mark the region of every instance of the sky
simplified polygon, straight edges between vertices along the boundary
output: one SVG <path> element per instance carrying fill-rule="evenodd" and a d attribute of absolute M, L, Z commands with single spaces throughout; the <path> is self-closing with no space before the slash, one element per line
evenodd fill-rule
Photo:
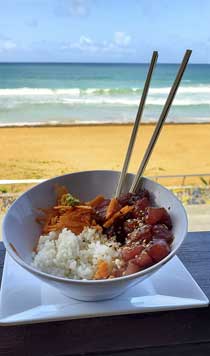
<path fill-rule="evenodd" d="M 176 63 L 181 61 L 185 49 L 189 48 L 193 50 L 191 63 L 210 63 L 210 0 L 89 0 L 0 0 L 0 62 L 143 62 L 149 62 L 153 50 L 159 50 L 159 62 L 166 63 Z"/>

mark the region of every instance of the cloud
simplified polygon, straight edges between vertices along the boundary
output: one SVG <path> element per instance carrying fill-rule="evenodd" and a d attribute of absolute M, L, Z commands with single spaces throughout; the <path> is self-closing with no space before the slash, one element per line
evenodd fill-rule
<path fill-rule="evenodd" d="M 88 46 L 92 46 L 93 45 L 93 41 L 88 37 L 84 36 L 82 36 L 81 35 L 80 40 L 79 42 L 81 46 L 86 46 L 84 47 Z"/>
<path fill-rule="evenodd" d="M 74 43 L 67 43 L 67 44 L 62 46 L 62 49 L 67 49 L 72 48 L 77 49 L 82 51 L 97 52 L 101 47 L 102 46 L 98 43 L 95 43 L 91 38 L 82 35 L 79 40 L 78 42 Z"/>
<path fill-rule="evenodd" d="M 131 40 L 131 37 L 125 33 L 123 32 L 115 32 L 114 37 L 114 43 L 115 41 L 116 45 L 126 47 L 128 46 Z"/>
<path fill-rule="evenodd" d="M 57 0 L 56 3 L 55 10 L 55 14 L 58 16 L 72 16 L 83 17 L 88 15 L 90 10 L 90 6 L 91 0 Z"/>
<path fill-rule="evenodd" d="M 0 37 L 0 52 L 8 52 L 13 50 L 16 49 L 17 46 L 15 42 L 10 39 L 4 38 L 5 37 Z"/>
<path fill-rule="evenodd" d="M 72 43 L 67 43 L 63 44 L 61 49 L 65 50 L 72 49 L 76 49 L 81 51 L 90 52 L 123 52 L 131 53 L 135 51 L 129 46 L 131 41 L 131 36 L 128 35 L 124 32 L 115 32 L 112 40 L 111 41 L 107 41 L 105 40 L 101 42 L 94 41 L 94 40 L 87 36 L 82 35 L 79 40 L 78 42 Z"/>

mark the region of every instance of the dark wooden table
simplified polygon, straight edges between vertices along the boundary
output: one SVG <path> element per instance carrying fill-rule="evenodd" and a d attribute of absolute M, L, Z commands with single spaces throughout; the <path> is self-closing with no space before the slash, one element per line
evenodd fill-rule
<path fill-rule="evenodd" d="M 13 355 L 49 356 L 68 355 L 90 355 L 153 356 L 175 356 L 210 355 L 210 307 L 207 308 L 184 310 L 122 316 L 106 317 L 60 322 L 55 322 L 22 326 L 0 327 L 0 355 L 4 356 Z M 178 255 L 205 293 L 210 298 L 210 232 L 203 232 L 201 233 L 189 233 Z M 2 273 L 5 251 L 2 243 L 0 243 L 0 274 Z"/>

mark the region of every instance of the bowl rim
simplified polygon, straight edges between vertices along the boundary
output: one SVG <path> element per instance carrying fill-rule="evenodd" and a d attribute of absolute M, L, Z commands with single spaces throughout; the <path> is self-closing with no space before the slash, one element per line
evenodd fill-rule
<path fill-rule="evenodd" d="M 94 280 L 82 279 L 73 279 L 65 277 L 56 276 L 52 274 L 49 274 L 37 269 L 31 265 L 25 262 L 12 247 L 8 241 L 5 235 L 5 227 L 10 212 L 15 206 L 18 202 L 21 199 L 30 192 L 36 189 L 40 186 L 54 181 L 54 180 L 69 176 L 85 173 L 107 173 L 111 172 L 115 174 L 117 173 L 120 174 L 120 171 L 110 170 L 90 170 L 86 171 L 80 171 L 57 176 L 47 179 L 29 189 L 19 196 L 13 203 L 8 210 L 3 219 L 2 226 L 2 234 L 3 242 L 5 246 L 6 250 L 9 254 L 21 267 L 43 279 L 48 279 L 53 280 L 57 282 L 62 282 L 72 284 L 84 284 L 91 285 L 108 283 L 108 284 L 117 282 L 122 281 L 134 279 L 151 273 L 166 263 L 175 255 L 182 244 L 183 243 L 188 231 L 188 221 L 186 212 L 183 205 L 177 197 L 168 189 L 162 185 L 146 177 L 142 176 L 142 180 L 151 182 L 162 189 L 167 193 L 173 196 L 173 197 L 180 207 L 184 216 L 185 226 L 183 226 L 183 231 L 181 240 L 174 250 L 171 251 L 165 258 L 151 266 L 145 269 L 135 273 L 125 276 L 117 277 L 109 279 Z M 135 175 L 132 173 L 128 172 L 127 175 Z"/>

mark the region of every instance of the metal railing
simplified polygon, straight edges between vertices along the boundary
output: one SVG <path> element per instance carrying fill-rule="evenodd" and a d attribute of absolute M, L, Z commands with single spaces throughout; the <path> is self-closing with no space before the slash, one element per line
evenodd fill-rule
<path fill-rule="evenodd" d="M 196 178 L 205 179 L 205 177 L 209 177 L 210 179 L 210 173 L 205 173 L 201 174 L 188 174 L 168 175 L 146 175 L 150 178 L 156 181 L 157 182 L 161 179 L 176 179 L 180 178 L 182 183 L 181 184 L 181 185 L 185 185 L 186 179 L 191 178 Z M 0 185 L 20 184 L 27 184 L 40 183 L 46 180 L 47 178 L 45 179 L 8 179 L 0 180 Z"/>
<path fill-rule="evenodd" d="M 204 173 L 206 174 L 188 174 L 172 175 L 160 175 L 150 176 L 150 175 L 148 176 L 157 182 L 158 182 L 159 179 L 173 179 L 180 178 L 181 180 L 181 185 L 185 185 L 185 182 L 187 178 L 195 178 L 206 179 L 203 177 L 209 177 L 210 179 L 210 173 L 208 174 Z"/>

